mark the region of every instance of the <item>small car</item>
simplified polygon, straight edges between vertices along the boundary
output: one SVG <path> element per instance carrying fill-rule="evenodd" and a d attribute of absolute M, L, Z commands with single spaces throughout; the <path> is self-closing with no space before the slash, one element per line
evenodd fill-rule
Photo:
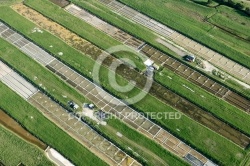
<path fill-rule="evenodd" d="M 194 62 L 195 60 L 195 56 L 193 55 L 186 55 L 185 54 L 184 59 L 189 62 Z"/>

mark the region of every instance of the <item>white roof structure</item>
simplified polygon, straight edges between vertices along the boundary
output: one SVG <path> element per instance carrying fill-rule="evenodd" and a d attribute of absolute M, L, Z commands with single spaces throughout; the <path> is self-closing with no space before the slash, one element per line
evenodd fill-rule
<path fill-rule="evenodd" d="M 154 62 L 152 60 L 148 59 L 143 63 L 147 66 L 152 66 Z"/>

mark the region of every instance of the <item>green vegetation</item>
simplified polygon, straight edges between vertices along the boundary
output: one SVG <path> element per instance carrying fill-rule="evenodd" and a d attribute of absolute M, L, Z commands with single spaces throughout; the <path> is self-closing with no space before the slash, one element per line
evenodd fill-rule
<path fill-rule="evenodd" d="M 13 67 L 30 80 L 34 79 L 34 74 L 37 78 L 37 80 L 33 82 L 37 85 L 42 84 L 46 87 L 45 90 L 46 92 L 55 97 L 55 99 L 64 104 L 69 100 L 69 95 L 71 99 L 78 101 L 81 106 L 85 99 L 77 92 L 62 81 L 57 77 L 41 66 L 32 59 L 26 56 L 8 43 L 0 38 L 1 45 L 0 47 L 1 51 L 0 54 L 0 58 L 6 61 Z M 148 151 L 153 151 L 154 153 L 158 151 L 162 153 L 161 157 L 163 158 L 164 162 L 171 164 L 172 163 L 179 163 L 179 165 L 185 165 L 185 163 L 178 160 L 176 156 L 174 156 L 168 152 L 166 152 L 163 148 L 159 146 L 154 142 L 154 147 L 148 149 Z M 156 165 L 160 164 L 159 161 L 154 161 L 154 158 L 148 158 L 148 165 Z M 147 141 L 151 141 L 145 137 L 139 134 L 143 140 L 144 145 L 147 145 Z M 52 36 L 48 39 L 53 39 L 57 40 L 59 45 L 62 47 L 63 42 Z M 83 56 L 72 48 L 68 50 L 79 55 L 81 59 Z M 124 149 L 127 147 L 125 143 L 121 144 Z M 70 47 L 65 44 L 65 51 Z M 93 62 L 87 60 L 84 62 L 88 62 L 93 65 Z M 146 159 L 149 155 L 147 154 L 143 155 Z M 33 113 L 26 118 L 28 118 L 32 115 L 36 119 Z M 62 95 L 68 96 L 66 100 Z M 38 133 L 33 133 L 40 138 Z M 8 95 L 13 95 L 14 91 Z M 20 122 L 25 126 L 27 125 Z M 51 43 L 55 46 L 55 43 Z M 9 101 L 17 100 L 13 99 Z M 46 123 L 42 121 L 38 122 Z M 102 132 L 108 135 L 108 133 Z M 117 141 L 119 139 L 114 139 Z M 0 104 L 2 106 L 1 101 Z M 46 34 L 50 35 L 49 33 Z M 16 120 L 20 121 L 19 119 Z M 59 138 L 54 138 L 57 139 Z M 53 148 L 53 143 L 52 146 Z M 132 144 L 131 147 L 132 149 Z M 155 155 L 158 153 L 154 154 Z"/>
<path fill-rule="evenodd" d="M 30 0 L 32 1 L 25 1 L 25 4 L 32 5 L 36 6 L 40 8 L 40 5 L 44 4 L 45 6 L 49 5 L 49 9 L 47 10 L 43 10 L 42 8 L 43 13 L 46 17 L 50 15 L 50 11 L 53 10 L 54 12 L 53 16 L 53 20 L 59 21 L 59 25 L 60 24 L 74 32 L 77 32 L 78 35 L 89 41 L 95 41 L 95 45 L 99 47 L 104 50 L 105 50 L 113 46 L 116 46 L 120 44 L 116 39 L 111 38 L 104 33 L 98 30 L 87 23 L 85 23 L 74 17 L 68 13 L 66 12 L 62 12 L 63 8 L 62 10 L 59 6 L 54 5 L 52 2 L 46 1 L 40 1 L 40 2 Z M 141 63 L 137 63 L 137 67 L 142 70 L 144 67 Z M 119 56 L 124 57 L 129 56 L 127 55 L 122 54 Z M 79 31 L 79 27 L 81 27 L 81 31 Z M 135 61 L 133 62 L 137 62 L 139 61 Z M 74 26 L 71 25 L 75 24 L 74 25 Z"/>
<path fill-rule="evenodd" d="M 0 160 L 3 164 L 8 165 L 19 165 L 17 164 L 22 163 L 25 165 L 44 165 L 48 166 L 53 165 L 46 157 L 44 153 L 44 152 L 34 145 L 31 144 L 27 142 L 7 129 L 0 125 L 0 143 L 1 141 L 0 148 L 1 153 L 0 156 Z"/>
<path fill-rule="evenodd" d="M 165 76 L 159 76 L 159 73 L 157 73 L 157 77 L 154 78 L 163 85 L 168 87 L 175 92 L 176 92 L 182 96 L 190 100 L 197 105 L 201 106 L 204 109 L 213 113 L 219 117 L 236 126 L 248 133 L 250 127 L 246 127 L 245 123 L 244 118 L 249 119 L 249 116 L 239 109 L 222 100 L 221 100 L 214 96 L 209 94 L 204 90 L 198 87 L 198 86 L 187 81 L 173 73 L 169 70 L 164 70 L 166 74 L 167 73 L 171 73 L 171 78 L 173 75 L 175 79 L 174 83 L 170 83 L 169 79 Z M 88 6 L 88 9 L 92 9 L 93 11 L 97 8 L 98 4 L 99 3 L 93 3 L 97 1 L 94 1 L 90 0 L 82 2 L 83 1 L 79 2 L 78 0 L 73 0 L 75 3 L 75 1 L 80 5 L 84 7 Z M 191 91 L 182 86 L 183 84 L 193 88 L 194 89 L 196 93 L 195 94 L 191 93 L 189 92 Z M 99 16 L 100 16 L 104 17 L 105 13 L 100 13 L 102 11 L 98 10 L 100 11 L 94 13 L 99 13 Z M 91 8 L 91 5 L 87 2 L 90 2 L 94 4 L 95 8 Z M 205 98 L 201 98 L 200 96 L 206 96 Z M 131 27 L 127 26 L 127 30 Z M 116 21 L 116 20 L 113 16 L 114 19 L 112 20 Z M 117 21 L 117 23 L 121 24 L 121 23 Z M 219 104 L 214 104 L 214 103 L 218 103 Z M 112 17 L 108 17 L 108 18 L 112 18 Z M 197 96 L 197 98 L 195 97 L 193 96 Z"/>
<path fill-rule="evenodd" d="M 188 63 L 187 63 L 181 59 L 181 57 L 177 55 L 160 44 L 154 40 L 157 38 L 155 34 L 143 27 L 138 24 L 135 24 L 120 16 L 115 13 L 110 11 L 107 7 L 105 7 L 98 2 L 100 1 L 92 0 L 84 0 L 86 1 L 78 0 L 70 0 L 74 3 L 89 11 L 94 14 L 113 25 L 114 25 L 131 34 L 146 41 L 152 45 L 153 46 L 161 50 L 171 56 L 173 56 L 189 66 L 192 65 L 193 68 L 195 68 L 195 65 Z M 230 80 L 222 80 L 208 73 L 204 74 L 206 75 L 229 87 L 230 87 L 239 93 L 248 98 L 249 98 L 250 94 L 250 90 L 247 90 L 241 85 L 239 83 L 233 82 Z M 243 19 L 245 17 L 243 17 L 238 14 L 239 18 L 237 19 L 239 23 L 242 21 L 247 22 L 247 18 Z M 236 16 L 235 12 L 231 12 L 233 13 L 229 15 L 231 15 L 235 14 Z M 225 25 L 223 26 L 229 26 L 232 24 L 228 25 L 229 24 Z M 208 20 L 210 21 L 213 17 L 212 17 Z M 218 8 L 223 8 L 223 6 L 222 6 Z M 204 73 L 202 70 L 201 73 Z M 200 70 L 198 69 L 196 68 L 196 70 Z M 221 22 L 218 23 L 221 24 Z"/>
<path fill-rule="evenodd" d="M 237 10 L 244 12 L 249 15 L 250 15 L 250 4 L 249 0 L 214 0 L 214 1 L 219 3 L 220 4 L 226 5 L 231 7 Z"/>
<path fill-rule="evenodd" d="M 231 142 L 197 123 L 185 116 L 182 116 L 181 120 L 174 121 L 170 119 L 161 119 L 156 121 L 166 128 L 170 129 L 175 135 L 177 135 L 187 142 L 192 144 L 194 147 L 194 145 L 207 156 L 211 156 L 218 161 L 226 165 L 236 165 L 240 162 L 242 158 L 238 158 L 235 154 L 240 154 L 245 155 L 245 152 L 237 146 Z M 18 24 L 16 20 L 23 20 L 23 18 L 8 8 L 3 8 L 1 15 L 2 19 L 10 24 L 23 33 L 31 38 L 39 44 L 52 52 L 56 55 L 59 49 L 65 55 L 75 55 L 73 56 L 63 56 L 59 57 L 86 75 L 90 75 L 89 73 L 93 67 L 94 61 L 88 57 L 81 54 L 72 48 L 71 48 L 65 44 L 57 38 L 46 32 L 42 34 L 35 33 L 31 34 L 29 33 L 35 26 L 28 21 L 24 21 L 22 26 Z M 175 110 L 149 95 L 134 106 L 139 110 L 142 110 L 146 112 L 155 112 L 156 110 L 160 112 L 177 112 Z M 104 76 L 107 71 L 104 67 L 100 74 L 103 76 L 101 81 L 106 88 L 109 83 L 105 83 L 106 78 Z M 50 16 L 57 12 L 50 10 L 51 3 L 48 3 L 49 7 L 45 5 L 47 11 L 51 11 Z M 136 88 L 132 93 L 137 93 L 140 91 Z M 80 62 L 84 56 L 84 62 L 82 65 Z M 125 95 L 129 96 L 135 96 L 131 93 Z M 48 47 L 53 44 L 53 49 Z M 62 9 L 57 8 L 58 11 L 62 11 Z M 40 3 L 44 6 L 43 2 L 48 2 L 44 1 Z M 178 129 L 182 132 L 179 132 L 175 129 Z M 50 41 L 49 45 L 46 41 Z M 10 57 L 6 56 L 6 60 Z M 11 16 L 12 19 L 7 19 Z M 212 142 L 213 146 L 210 146 Z M 73 20 L 71 23 L 74 24 Z M 110 90 L 114 93 L 116 92 Z M 223 152 L 227 151 L 227 153 Z"/>
<path fill-rule="evenodd" d="M 242 119 L 235 119 L 235 117 L 231 114 L 231 110 L 233 110 L 233 112 L 237 112 L 236 113 L 241 115 L 241 117 L 249 118 L 249 117 L 244 115 L 246 114 L 244 113 L 238 109 L 236 109 L 228 104 L 229 103 L 224 102 L 224 107 L 222 108 L 228 107 L 226 108 L 231 108 L 227 111 L 230 112 L 230 113 L 226 114 L 232 118 L 227 119 L 228 122 L 236 126 L 242 130 L 248 133 L 249 132 L 249 128 L 242 122 Z M 188 93 L 188 92 L 183 94 L 186 98 L 193 99 L 192 101 L 199 105 L 200 105 L 207 110 L 212 112 L 215 114 L 217 114 L 217 111 L 222 112 L 224 113 L 219 114 L 222 119 L 226 119 L 223 114 L 225 113 L 225 110 L 218 107 L 217 108 L 213 107 L 212 103 L 207 103 L 204 101 L 203 101 L 200 103 L 199 103 L 190 96 Z M 183 89 L 182 85 L 178 84 L 176 84 L 180 86 L 171 86 L 169 87 L 174 91 L 180 92 L 178 93 L 181 94 L 182 94 L 182 91 L 179 90 L 181 86 L 182 90 Z M 163 85 L 168 86 L 164 81 L 160 81 Z M 214 102 L 219 100 L 215 97 L 213 97 Z M 204 90 L 203 93 L 200 95 L 206 94 L 206 92 Z M 188 81 L 184 81 L 184 80 L 182 81 L 187 83 L 185 84 L 188 84 Z M 93 39 L 91 40 L 94 42 L 95 42 Z M 105 87 L 108 86 L 107 83 Z M 117 81 L 120 82 L 124 82 L 122 81 Z M 79 32 L 79 31 L 80 30 L 76 31 Z M 156 77 L 157 79 L 159 78 L 157 77 Z M 168 79 L 167 76 L 166 79 Z M 106 75 L 108 74 L 103 74 Z M 239 122 L 234 122 L 237 121 Z M 83 65 L 82 63 L 81 65 Z M 90 69 L 92 69 L 91 67 Z M 79 71 L 81 71 L 80 69 Z"/>
<path fill-rule="evenodd" d="M 78 0 L 69 0 L 72 2 L 96 14 L 97 16 L 113 25 L 115 25 L 131 34 L 135 35 L 144 40 L 149 41 L 156 41 L 154 40 L 158 37 L 150 31 L 150 30 L 128 20 L 119 15 L 115 15 L 112 11 L 109 10 L 98 2 L 97 0 L 84 0 L 86 1 Z M 109 15 L 112 18 L 108 19 Z"/>
<path fill-rule="evenodd" d="M 224 6 L 220 6 L 216 8 L 218 12 L 214 15 L 208 19 L 209 22 L 229 32 L 246 40 L 250 41 L 250 32 L 248 27 L 250 26 L 250 18 L 242 16 L 240 13 L 236 13 L 235 10 L 229 7 Z M 245 54 L 249 55 L 250 52 L 248 51 L 249 52 L 245 52 Z"/>
<path fill-rule="evenodd" d="M 31 81 L 44 90 L 49 94 L 53 94 L 52 97 L 58 99 L 56 100 L 60 100 L 62 104 L 66 106 L 68 101 L 71 100 L 75 101 L 76 103 L 80 105 L 85 102 L 86 99 L 83 96 L 79 95 L 77 91 L 73 88 L 67 84 L 58 77 L 54 75 L 41 66 L 36 64 L 32 59 L 26 56 L 16 56 L 23 53 L 17 50 L 13 51 L 13 48 L 9 46 L 9 44 L 1 38 L 0 39 L 1 44 L 0 47 L 0 59 L 2 59 L 8 63 L 16 69 L 18 69 L 18 73 L 19 72 L 26 77 L 28 77 L 30 81 Z"/>
<path fill-rule="evenodd" d="M 0 6 L 8 6 L 15 3 L 21 2 L 23 0 L 0 0 Z"/>
<path fill-rule="evenodd" d="M 90 122 L 95 129 L 100 132 L 105 133 L 105 136 L 110 140 L 114 142 L 116 142 L 124 148 L 131 153 L 136 156 L 139 156 L 142 160 L 146 161 L 146 164 L 154 166 L 155 165 L 159 166 L 162 165 L 188 165 L 187 163 L 182 161 L 181 159 L 167 151 L 162 146 L 145 136 L 131 128 L 126 125 L 119 120 L 115 118 L 112 118 L 107 120 L 107 125 L 103 126 L 104 125 L 99 125 L 94 122 L 90 120 Z M 123 137 L 117 136 L 117 132 L 121 133 Z"/>
<path fill-rule="evenodd" d="M 215 96 L 208 93 L 203 89 L 202 89 L 194 84 L 179 76 L 167 69 L 165 69 L 155 75 L 155 77 L 161 84 L 171 89 L 178 94 L 188 99 L 192 102 L 204 109 L 214 114 L 232 124 L 239 127 L 240 125 L 240 129 L 246 132 L 248 134 L 250 130 L 250 126 L 245 124 L 250 121 L 250 116 L 246 113 L 239 109 L 231 105 L 225 101 L 216 97 Z M 191 91 L 185 87 L 184 86 L 184 85 L 192 89 L 194 92 Z M 169 79 L 168 76 L 172 78 L 173 79 Z"/>
<path fill-rule="evenodd" d="M 191 84 L 187 81 L 176 75 L 177 80 L 181 79 L 183 84 L 188 85 L 196 87 L 199 92 L 198 98 L 200 95 L 209 97 L 211 102 L 207 102 L 207 100 L 197 100 L 191 95 L 189 90 L 185 89 L 181 84 L 168 84 L 170 83 L 165 81 L 169 79 L 166 77 L 156 77 L 157 81 L 158 81 L 165 86 L 169 87 L 170 89 L 174 91 L 195 103 L 203 108 L 207 111 L 211 112 L 222 119 L 243 131 L 246 133 L 250 133 L 250 127 L 247 125 L 245 125 L 244 118 L 248 122 L 250 117 L 240 110 L 223 101 L 219 102 L 220 100 L 216 97 L 209 94 L 205 91 L 193 84 Z M 55 13 L 59 14 L 54 17 L 53 15 L 47 15 L 54 18 L 59 22 L 63 24 L 65 22 L 65 26 L 71 23 L 71 26 L 67 27 L 69 29 L 74 26 L 74 28 L 78 34 L 89 33 L 89 40 L 103 49 L 104 45 L 99 45 L 97 44 L 102 42 L 96 42 L 95 37 L 95 33 L 91 34 L 84 30 L 73 25 L 73 21 L 66 24 L 66 22 L 62 19 L 66 17 L 73 16 L 65 12 L 58 12 L 62 10 L 59 8 Z M 73 65 L 72 60 L 75 58 L 69 57 L 60 57 L 66 62 L 71 65 L 79 71 L 83 71 L 82 66 L 87 65 L 80 60 L 81 58 L 79 57 L 79 61 L 77 60 L 73 62 L 78 62 L 77 66 Z M 108 80 L 104 77 L 100 79 L 103 83 L 103 86 L 117 96 L 122 96 L 114 90 L 109 84 Z M 130 94 L 139 94 L 139 90 L 128 94 L 123 95 L 123 98 L 126 98 L 133 95 Z M 90 73 L 91 71 L 87 69 L 94 69 L 90 64 L 95 64 L 91 59 L 92 62 L 88 62 L 89 66 L 85 67 Z M 107 71 L 102 70 L 100 74 L 102 76 L 108 76 Z M 128 82 L 118 78 L 118 82 L 126 84 L 124 83 Z M 43 41 L 39 41 L 35 40 L 41 45 L 43 45 Z M 89 77 L 93 77 L 85 72 L 84 74 Z M 46 12 L 50 12 L 49 7 L 46 8 Z M 46 6 L 46 1 L 43 1 L 43 6 Z M 213 102 L 221 104 L 218 105 L 214 105 Z M 113 39 L 106 35 L 102 35 L 108 38 Z M 42 3 L 37 3 L 30 3 L 33 5 Z M 62 15 L 64 17 L 59 17 L 58 15 Z M 81 21 L 82 22 L 85 26 L 85 22 Z M 238 115 L 236 120 L 235 115 Z M 55 54 L 57 52 L 51 51 Z M 78 19 L 73 17 L 72 19 Z M 48 37 L 43 37 L 46 39 Z M 56 48 L 61 48 L 60 46 Z M 49 49 L 50 51 L 53 49 Z M 48 49 L 48 47 L 45 48 Z"/>
<path fill-rule="evenodd" d="M 7 87 L 7 86 L 0 82 L 0 92 L 1 90 L 0 96 L 1 100 L 0 101 L 0 105 L 4 110 L 8 110 L 8 114 L 12 116 L 15 119 L 30 132 L 45 142 L 46 144 L 55 149 L 67 158 L 77 165 L 82 165 L 83 158 L 88 158 L 88 160 L 83 160 L 86 165 L 94 166 L 99 165 L 103 166 L 108 165 L 105 163 L 88 150 L 58 127 L 53 123 L 46 118 L 36 109 Z M 15 55 L 19 55 L 18 51 L 15 50 Z M 12 104 L 14 100 L 15 104 Z M 3 145 L 1 143 L 0 147 Z M 34 70 L 37 68 L 33 68 Z M 30 117 L 34 117 L 31 119 Z M 14 154 L 17 155 L 19 154 Z"/>
<path fill-rule="evenodd" d="M 250 68 L 250 57 L 244 51 L 248 51 L 248 47 L 249 43 L 247 41 L 241 40 L 233 36 L 218 28 L 211 25 L 204 21 L 211 16 L 216 13 L 216 9 L 211 8 L 197 4 L 191 1 L 183 0 L 175 1 L 177 0 L 153 0 L 155 1 L 147 0 L 139 0 L 135 1 L 125 0 L 118 0 L 155 19 L 176 30 L 181 32 L 203 44 L 219 52 L 233 60 L 249 68 Z"/>
<path fill-rule="evenodd" d="M 110 119 L 107 124 L 109 125 L 108 127 L 102 126 L 98 126 L 98 127 L 101 131 L 105 131 L 110 137 L 111 139 L 115 139 L 116 140 L 122 144 L 126 144 L 128 149 L 132 151 L 135 155 L 136 153 L 141 156 L 146 160 L 150 160 L 151 159 L 147 158 L 148 153 L 153 153 L 157 156 L 154 160 L 158 160 L 158 162 L 161 162 L 160 159 L 171 165 L 171 163 L 175 165 L 179 165 L 180 164 L 176 164 L 182 160 L 175 160 L 178 159 L 174 157 L 177 157 L 164 149 L 160 145 L 139 133 L 133 130 L 129 130 L 129 128 L 128 126 L 120 122 L 119 120 L 115 119 Z M 117 132 L 121 133 L 124 138 L 122 139 L 116 134 Z M 113 126 L 113 130 L 108 130 L 109 126 Z M 151 152 L 148 151 L 150 148 Z M 166 159 L 165 155 L 166 156 L 168 157 Z M 131 132 L 127 132 L 128 130 Z M 144 148 L 139 148 L 142 147 Z"/>
<path fill-rule="evenodd" d="M 248 154 L 246 155 L 244 159 L 241 163 L 240 166 L 245 166 L 250 165 L 250 152 L 248 149 Z"/>

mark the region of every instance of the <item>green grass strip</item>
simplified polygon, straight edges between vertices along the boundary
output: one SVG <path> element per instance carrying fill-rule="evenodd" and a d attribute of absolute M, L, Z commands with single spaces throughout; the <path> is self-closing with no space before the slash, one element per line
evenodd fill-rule
<path fill-rule="evenodd" d="M 237 127 L 244 132 L 249 134 L 250 130 L 250 125 L 246 125 L 246 123 L 250 122 L 250 115 L 236 107 L 228 103 L 224 100 L 213 95 L 207 92 L 203 89 L 194 84 L 179 76 L 167 69 L 163 69 L 161 72 L 156 74 L 155 77 L 157 81 L 158 82 L 167 87 L 173 90 L 173 91 L 199 106 L 205 110 L 206 110 L 212 113 L 216 116 L 233 125 Z M 193 90 L 193 91 L 190 90 L 186 88 L 187 87 Z M 169 77 L 173 78 L 171 79 L 167 78 Z"/>
<path fill-rule="evenodd" d="M 135 1 L 125 0 L 118 0 L 147 15 L 157 20 L 170 27 L 177 30 L 195 40 L 211 48 L 248 68 L 250 68 L 250 57 L 246 53 L 242 53 L 241 49 L 246 49 L 246 42 L 241 41 L 236 38 L 231 36 L 223 31 L 208 24 L 202 21 L 202 19 L 210 16 L 217 11 L 214 9 L 183 0 L 178 1 L 172 0 L 153 0 L 155 1 L 147 0 L 139 0 Z M 222 37 L 226 37 L 228 39 L 225 41 L 221 40 Z M 239 48 L 230 45 L 234 42 Z M 198 16 L 201 15 L 199 19 L 194 16 L 196 12 Z M 241 43 L 244 47 L 240 48 Z M 209 31 L 213 28 L 213 32 Z"/>
<path fill-rule="evenodd" d="M 108 8 L 104 6 L 97 0 L 84 0 L 86 1 L 78 0 L 72 0 L 70 1 L 74 3 L 87 10 L 102 19 L 106 21 L 112 25 L 116 26 L 130 34 L 145 41 L 160 50 L 164 52 L 168 55 L 178 59 L 187 65 L 190 66 L 195 69 L 198 70 L 195 66 L 195 64 L 186 63 L 181 57 L 157 42 L 156 40 L 157 36 L 147 29 L 142 26 L 138 24 L 136 24 L 113 12 Z M 250 94 L 250 90 L 245 89 L 242 85 L 239 84 L 232 80 L 226 80 L 224 81 L 217 77 L 209 73 L 205 73 L 201 69 L 200 72 L 213 79 L 216 80 L 230 89 L 248 98 L 249 98 Z"/>
<path fill-rule="evenodd" d="M 186 90 L 183 92 L 181 89 L 185 88 L 180 84 L 175 84 L 177 85 L 170 84 L 165 81 L 169 78 L 165 77 L 156 77 L 157 81 L 159 78 L 159 82 L 168 87 L 172 90 L 179 93 L 180 94 L 191 101 L 192 102 L 200 106 L 207 111 L 211 112 L 215 115 L 234 126 L 242 131 L 246 133 L 250 133 L 250 127 L 247 125 L 245 125 L 244 121 L 249 121 L 250 117 L 240 110 L 223 101 L 224 102 L 220 102 L 220 104 L 216 106 L 212 103 L 208 103 L 207 100 L 197 100 Z M 79 25 L 78 29 L 76 29 L 77 27 L 74 23 L 78 19 L 74 17 L 70 14 L 66 12 L 61 12 L 61 8 L 57 8 L 57 10 L 52 10 L 55 7 L 51 8 L 51 10 L 56 12 L 53 13 L 57 13 L 55 18 L 53 14 L 47 14 L 50 10 L 49 6 L 48 8 L 47 6 L 46 10 L 42 10 L 42 8 L 37 9 L 42 11 L 43 13 L 44 14 L 53 19 L 56 20 L 65 26 L 73 31 L 76 30 L 75 33 L 80 34 L 88 33 L 88 31 L 82 30 L 80 27 L 83 27 L 86 23 L 82 21 L 83 25 Z M 199 88 L 195 88 L 200 92 L 203 92 L 199 95 L 204 95 L 209 97 L 210 101 L 216 102 L 217 104 L 219 99 L 211 95 L 207 95 L 207 93 Z M 95 35 L 91 34 L 93 32 L 89 32 L 90 37 L 94 37 L 90 39 L 93 43 L 94 43 L 102 48 L 103 46 L 97 44 L 101 42 L 96 42 L 95 38 Z M 102 78 L 102 81 L 105 81 L 105 87 L 108 86 L 110 87 L 106 89 L 113 88 L 108 85 L 106 78 Z M 69 18 L 67 17 L 72 17 L 72 21 L 70 22 L 65 22 L 63 18 Z M 47 5 L 46 4 L 46 0 L 42 2 L 36 3 L 31 3 L 32 5 L 44 3 L 43 6 Z M 85 65 L 86 64 L 82 61 L 78 61 L 81 66 Z M 181 81 L 188 85 L 190 85 L 189 81 L 184 81 L 184 79 Z M 76 67 L 72 65 L 80 71 L 82 71 L 81 69 Z M 180 77 L 176 76 L 177 80 L 181 79 Z M 107 38 L 113 39 L 112 38 L 108 36 L 105 34 Z M 118 96 L 120 95 L 115 92 L 113 93 Z M 124 97 L 132 96 L 129 94 Z M 93 67 L 91 67 L 87 69 L 93 69 Z M 73 58 L 69 57 L 72 61 Z M 63 16 L 61 17 L 57 16 L 59 15 Z M 71 26 L 67 25 L 71 23 Z M 68 60 L 69 64 L 72 64 Z M 236 119 L 235 115 L 238 115 Z M 117 81 L 120 82 L 124 82 L 122 81 Z M 50 3 L 49 1 L 48 4 Z M 105 75 L 107 74 L 102 74 Z"/>
<path fill-rule="evenodd" d="M 37 85 L 41 84 L 46 87 L 44 90 L 54 97 L 56 100 L 65 105 L 67 104 L 67 101 L 73 99 L 75 102 L 76 98 L 78 102 L 81 106 L 85 101 L 86 103 L 86 99 L 72 88 L 70 87 L 59 78 L 41 66 L 32 59 L 22 53 L 16 48 L 2 39 L 0 37 L 0 41 L 1 45 L 0 48 L 3 52 L 0 52 L 0 58 L 6 61 L 17 70 L 26 77 L 30 80 Z M 162 152 L 161 156 L 166 163 L 179 163 L 179 165 L 185 165 L 185 162 L 181 161 L 175 156 L 171 154 L 158 145 L 154 141 L 154 143 L 157 148 L 153 152 L 157 151 Z M 152 165 L 159 163 L 153 159 L 146 155 L 145 158 L 147 158 L 148 164 Z M 145 142 L 140 145 L 147 145 L 147 142 L 152 140 L 145 138 Z M 122 148 L 126 149 L 126 144 L 122 143 Z M 133 130 L 131 128 L 127 127 L 127 131 Z M 142 138 L 146 136 L 140 134 L 140 137 Z M 37 77 L 36 81 L 31 79 Z M 62 97 L 66 94 L 67 98 Z M 151 151 L 151 147 L 147 150 Z M 110 136 L 106 132 L 105 136 L 106 135 Z M 117 138 L 115 141 L 119 141 Z"/>
<path fill-rule="evenodd" d="M 20 137 L 4 127 L 0 125 L 0 143 L 1 141 L 0 148 L 0 152 L 1 150 L 0 157 L 0 162 L 1 162 L 6 165 L 19 165 L 17 164 L 22 163 L 25 165 L 40 165 L 53 166 L 53 165 L 45 155 L 44 151 L 43 151 L 34 145 L 30 144 Z"/>
<path fill-rule="evenodd" d="M 180 137 L 187 142 L 192 144 L 193 146 L 195 145 L 201 151 L 205 154 L 212 157 L 218 161 L 221 161 L 221 163 L 232 165 L 240 162 L 241 158 L 237 158 L 235 155 L 239 153 L 244 155 L 244 151 L 237 146 L 226 139 L 206 128 L 197 123 L 185 116 L 183 116 L 181 120 L 174 121 L 169 119 L 161 119 L 156 121 L 166 128 L 171 130 L 171 132 Z M 16 23 L 16 19 L 18 20 L 22 20 L 22 17 L 14 13 L 15 12 L 8 8 L 4 8 L 2 18 L 7 22 L 27 35 L 41 45 L 52 52 L 56 54 L 58 53 L 58 50 L 64 52 L 64 55 L 75 55 L 73 56 L 61 56 L 60 58 L 67 62 L 76 68 L 83 73 L 87 75 L 92 70 L 94 62 L 90 59 L 71 48 L 50 34 L 45 32 L 42 34 L 34 33 L 30 34 L 30 31 L 36 26 L 29 22 L 24 21 L 21 27 Z M 148 95 L 145 99 L 135 105 L 137 109 L 146 111 L 147 112 L 177 112 L 175 110 L 152 97 L 153 96 Z M 83 56 L 84 58 L 84 65 L 81 65 L 79 62 L 83 61 Z M 107 70 L 102 70 L 101 72 L 107 73 Z M 53 48 L 49 48 L 49 45 L 53 45 Z M 8 19 L 10 16 L 10 12 L 12 20 Z M 136 89 L 134 93 L 139 92 Z M 178 129 L 182 132 L 179 132 L 175 129 Z M 48 11 L 49 11 L 49 5 L 47 7 Z M 14 66 L 18 66 L 18 64 L 14 64 Z M 102 81 L 105 81 L 105 77 L 104 77 Z M 133 96 L 133 94 L 127 94 Z M 215 146 L 211 146 L 212 143 Z M 48 1 L 43 1 L 46 3 Z M 52 4 L 48 3 L 50 6 Z M 227 153 L 223 152 L 227 151 Z M 8 58 L 9 56 L 5 57 Z M 50 14 L 53 15 L 53 13 Z"/>
<path fill-rule="evenodd" d="M 107 164 L 92 153 L 75 140 L 62 130 L 53 123 L 46 118 L 35 108 L 18 95 L 13 91 L 8 88 L 7 86 L 0 82 L 0 92 L 1 90 L 0 96 L 1 100 L 0 101 L 0 105 L 4 110 L 8 110 L 8 114 L 12 116 L 15 119 L 30 132 L 42 140 L 48 145 L 55 149 L 67 158 L 77 165 L 82 165 L 83 161 L 85 165 L 95 166 L 97 165 L 106 166 Z M 19 54 L 17 50 L 13 53 L 18 57 Z M 31 119 L 30 117 L 34 117 Z M 2 45 L 2 40 L 1 43 Z"/>
<path fill-rule="evenodd" d="M 176 92 L 180 95 L 194 103 L 204 109 L 210 112 L 241 130 L 246 133 L 250 133 L 250 126 L 245 124 L 245 122 L 250 121 L 250 116 L 238 108 L 237 108 L 209 93 L 205 91 L 205 90 L 175 74 L 171 71 L 165 68 L 161 74 L 165 73 L 162 77 L 158 71 L 155 77 L 156 81 L 167 87 L 169 87 L 172 91 Z M 102 11 L 100 5 L 98 7 L 98 1 L 94 0 L 81 1 L 77 0 L 73 0 L 71 1 L 81 6 L 86 7 L 92 11 L 96 11 L 94 12 L 99 14 L 102 18 L 109 15 Z M 136 33 L 138 30 L 141 34 L 145 34 L 144 31 L 139 30 L 133 26 L 130 26 L 129 21 L 120 21 L 116 18 L 113 17 L 113 19 L 117 24 L 121 24 L 118 26 L 126 27 L 126 29 L 131 29 L 130 33 L 131 32 Z M 193 94 L 190 90 L 186 89 L 183 85 L 188 85 L 186 86 L 191 87 L 196 91 Z M 175 79 L 171 80 L 166 76 L 169 75 Z M 147 40 L 151 40 L 149 38 L 145 37 Z M 92 6 L 95 5 L 95 8 Z M 204 96 L 205 98 L 200 97 Z M 88 4 L 91 3 L 92 5 Z"/>

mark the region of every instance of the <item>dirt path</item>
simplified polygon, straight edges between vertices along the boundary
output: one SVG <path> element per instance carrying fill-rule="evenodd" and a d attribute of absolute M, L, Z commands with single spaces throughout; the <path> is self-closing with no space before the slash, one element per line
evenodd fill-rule
<path fill-rule="evenodd" d="M 47 147 L 48 146 L 41 141 L 32 135 L 26 130 L 21 126 L 13 119 L 1 110 L 0 111 L 0 124 L 7 128 L 8 129 L 12 131 L 16 134 L 20 136 L 20 137 L 33 144 L 34 144 L 43 150 L 45 150 Z"/>

